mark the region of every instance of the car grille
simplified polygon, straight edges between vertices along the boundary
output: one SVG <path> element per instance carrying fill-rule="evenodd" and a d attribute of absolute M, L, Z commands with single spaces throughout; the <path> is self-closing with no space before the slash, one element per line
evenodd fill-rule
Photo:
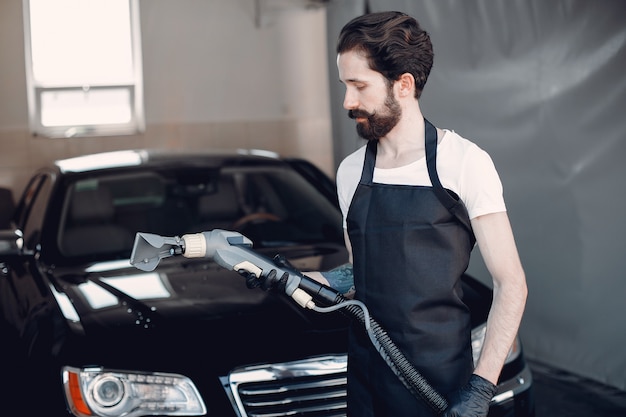
<path fill-rule="evenodd" d="M 240 417 L 270 417 L 291 416 L 314 417 L 337 417 L 346 415 L 346 380 L 347 359 L 344 355 L 311 358 L 299 361 L 255 366 L 237 369 L 220 379 Z"/>

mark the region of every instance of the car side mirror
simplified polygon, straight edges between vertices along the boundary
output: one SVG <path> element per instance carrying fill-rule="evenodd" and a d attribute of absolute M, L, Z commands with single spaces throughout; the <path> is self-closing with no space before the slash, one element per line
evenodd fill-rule
<path fill-rule="evenodd" d="M 20 230 L 0 230 L 0 258 L 4 255 L 17 255 L 22 254 L 23 243 L 23 239 L 22 234 Z"/>

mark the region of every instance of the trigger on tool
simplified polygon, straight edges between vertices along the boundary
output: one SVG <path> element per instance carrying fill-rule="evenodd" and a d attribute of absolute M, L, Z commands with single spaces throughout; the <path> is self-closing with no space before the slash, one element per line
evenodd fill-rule
<path fill-rule="evenodd" d="M 262 269 L 252 263 L 248 261 L 244 261 L 236 265 L 232 268 L 236 271 L 244 270 L 249 272 L 250 273 L 255 275 L 257 279 L 260 278 L 263 271 Z"/>

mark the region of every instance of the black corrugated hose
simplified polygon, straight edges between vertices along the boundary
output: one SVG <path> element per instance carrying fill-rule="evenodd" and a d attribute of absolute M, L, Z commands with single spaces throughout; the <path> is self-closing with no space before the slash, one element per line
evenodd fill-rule
<path fill-rule="evenodd" d="M 327 312 L 340 309 L 363 324 L 370 339 L 382 358 L 403 384 L 414 396 L 421 398 L 438 414 L 442 414 L 448 406 L 447 400 L 417 371 L 391 339 L 386 331 L 370 316 L 366 306 L 358 300 L 351 300 L 329 287 L 323 285 L 303 275 L 300 287 L 314 297 L 328 305 L 328 307 L 322 307 L 316 306 L 313 310 L 321 312 Z"/>

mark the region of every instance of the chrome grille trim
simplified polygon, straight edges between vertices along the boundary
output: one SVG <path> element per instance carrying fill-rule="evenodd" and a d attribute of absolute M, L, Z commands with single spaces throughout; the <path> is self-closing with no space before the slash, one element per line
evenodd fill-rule
<path fill-rule="evenodd" d="M 492 405 L 503 403 L 518 395 L 524 391 L 529 390 L 533 383 L 532 373 L 528 365 L 525 365 L 521 372 L 514 377 L 498 385 L 498 391 L 491 401 Z"/>
<path fill-rule="evenodd" d="M 291 362 L 261 365 L 238 368 L 220 379 L 237 412 L 240 417 L 279 417 L 290 416 L 313 417 L 338 417 L 346 415 L 346 383 L 347 359 L 346 355 L 330 355 Z"/>
<path fill-rule="evenodd" d="M 316 417 L 342 417 L 346 415 L 347 355 L 332 355 L 291 362 L 244 367 L 235 369 L 227 376 L 221 377 L 220 380 L 236 412 L 239 417 L 283 417 L 287 416 Z M 492 400 L 492 405 L 502 403 L 530 388 L 533 382 L 531 370 L 526 366 L 518 375 L 500 384 L 497 393 Z"/>

